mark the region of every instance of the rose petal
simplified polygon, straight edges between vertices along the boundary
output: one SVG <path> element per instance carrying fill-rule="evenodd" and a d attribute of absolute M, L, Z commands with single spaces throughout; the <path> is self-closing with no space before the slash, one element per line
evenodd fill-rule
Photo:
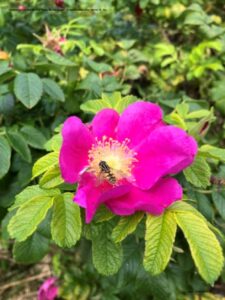
<path fill-rule="evenodd" d="M 115 132 L 119 119 L 119 115 L 115 110 L 111 109 L 104 109 L 97 113 L 92 122 L 92 127 L 93 135 L 100 139 L 104 136 L 115 138 Z"/>
<path fill-rule="evenodd" d="M 90 132 L 87 127 L 83 124 L 79 118 L 75 117 L 69 117 L 65 122 L 63 126 L 62 132 L 63 140 L 62 146 L 60 151 L 59 162 L 62 176 L 65 181 L 69 183 L 75 183 L 78 179 L 79 174 L 84 167 L 88 165 L 88 150 L 90 149 L 93 142 L 93 138 Z"/>
<path fill-rule="evenodd" d="M 90 223 L 94 216 L 99 206 L 103 203 L 109 199 L 113 199 L 122 195 L 126 193 L 130 190 L 130 185 L 125 185 L 114 187 L 112 185 L 105 181 L 101 184 L 96 182 L 96 180 L 94 176 L 87 172 L 81 176 L 81 180 L 79 184 L 77 192 L 73 200 L 86 210 L 86 223 Z"/>
<path fill-rule="evenodd" d="M 190 136 L 183 130 L 174 126 L 162 126 L 155 130 L 139 145 L 135 149 L 138 161 L 135 165 L 132 172 L 136 180 L 135 184 L 142 189 L 150 189 L 160 178 L 165 176 L 165 175 L 178 173 L 192 163 L 197 152 L 197 144 L 193 137 Z"/>
<path fill-rule="evenodd" d="M 130 141 L 129 145 L 131 148 L 137 145 L 151 133 L 158 126 L 162 125 L 162 112 L 159 106 L 153 103 L 141 101 L 137 101 L 126 108 L 122 114 L 118 123 L 118 129 L 117 136 L 119 141 L 123 141 L 125 139 L 129 137 Z"/>
<path fill-rule="evenodd" d="M 137 211 L 144 211 L 156 215 L 160 214 L 169 206 L 174 202 L 182 198 L 182 188 L 177 181 L 173 178 L 164 178 L 159 180 L 159 182 L 150 189 L 145 191 L 133 186 L 128 193 L 120 197 L 112 199 L 106 200 L 105 204 L 112 212 L 118 215 L 128 215 L 133 214 Z"/>

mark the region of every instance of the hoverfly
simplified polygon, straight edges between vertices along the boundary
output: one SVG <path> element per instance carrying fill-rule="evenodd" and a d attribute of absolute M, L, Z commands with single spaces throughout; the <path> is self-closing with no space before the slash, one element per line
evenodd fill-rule
<path fill-rule="evenodd" d="M 114 185 L 116 182 L 117 181 L 116 178 L 112 172 L 110 167 L 109 166 L 106 161 L 101 161 L 99 162 L 99 166 L 101 173 L 103 173 L 109 182 L 110 183 Z"/>

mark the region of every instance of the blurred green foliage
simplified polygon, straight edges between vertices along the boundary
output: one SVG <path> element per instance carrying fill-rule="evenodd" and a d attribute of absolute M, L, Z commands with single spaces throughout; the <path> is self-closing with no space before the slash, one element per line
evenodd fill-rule
<path fill-rule="evenodd" d="M 225 233 L 225 197 L 224 190 L 225 182 L 224 151 L 218 148 L 225 148 L 225 77 L 224 73 L 225 53 L 225 32 L 224 1 L 220 0 L 200 1 L 177 0 L 87 1 L 64 0 L 64 10 L 60 10 L 52 0 L 10 1 L 2 0 L 0 4 L 0 202 L 0 217 L 2 221 L 1 244 L 11 251 L 7 229 L 7 224 L 14 214 L 14 210 L 8 212 L 8 208 L 14 203 L 16 195 L 32 182 L 34 186 L 38 180 L 32 178 L 32 167 L 35 161 L 50 151 L 58 151 L 60 143 L 60 126 L 67 116 L 76 114 L 86 121 L 90 120 L 90 113 L 100 104 L 103 98 L 112 99 L 108 106 L 113 105 L 113 93 L 120 92 L 123 98 L 117 93 L 116 102 L 126 99 L 127 104 L 135 98 L 159 103 L 164 109 L 166 122 L 176 125 L 190 132 L 202 144 L 208 144 L 200 148 L 200 164 L 203 169 L 203 176 L 197 185 L 194 170 L 186 172 L 186 181 L 183 174 L 178 176 L 183 183 L 188 199 L 192 199 L 192 204 L 216 227 Z M 110 277 L 104 277 L 96 273 L 90 258 L 90 241 L 82 239 L 77 246 L 69 250 L 59 250 L 53 257 L 53 270 L 62 282 L 60 292 L 63 299 L 165 299 L 194 299 L 194 294 L 214 291 L 197 274 L 183 235 L 178 231 L 172 258 L 165 272 L 155 277 L 150 276 L 143 268 L 141 263 L 143 246 L 143 223 L 139 223 L 135 236 L 130 236 L 123 242 L 125 259 L 119 273 Z M 42 258 L 49 250 L 51 209 L 33 235 L 26 240 L 14 244 L 13 251 L 15 260 L 19 262 L 34 263 Z M 61 183 L 58 170 L 51 168 L 51 173 L 43 176 L 39 184 L 45 189 Z M 224 269 L 217 283 L 218 291 L 222 293 L 225 278 Z M 209 187 L 210 172 L 205 159 L 210 163 L 212 175 L 211 180 L 213 185 Z M 25 9 L 21 9 L 18 5 L 24 5 Z M 69 191 L 73 188 L 63 187 Z M 223 249 L 225 244 L 221 239 Z M 51 11 L 47 8 L 58 9 Z M 62 243 L 59 237 L 58 244 Z M 208 173 L 208 179 L 204 177 Z"/>

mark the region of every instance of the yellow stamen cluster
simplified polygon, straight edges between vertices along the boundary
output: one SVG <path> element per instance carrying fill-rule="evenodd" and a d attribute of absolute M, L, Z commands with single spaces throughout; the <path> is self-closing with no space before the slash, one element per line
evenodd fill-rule
<path fill-rule="evenodd" d="M 133 181 L 132 175 L 131 170 L 132 172 L 133 163 L 137 161 L 136 157 L 136 152 L 128 148 L 129 140 L 130 139 L 126 139 L 121 143 L 114 139 L 103 136 L 102 140 L 96 140 L 89 152 L 89 166 L 88 170 L 94 174 L 98 178 L 105 177 L 99 165 L 100 162 L 102 161 L 106 162 L 110 169 L 111 174 L 115 177 L 117 182 L 120 180 L 125 178 L 129 181 Z"/>

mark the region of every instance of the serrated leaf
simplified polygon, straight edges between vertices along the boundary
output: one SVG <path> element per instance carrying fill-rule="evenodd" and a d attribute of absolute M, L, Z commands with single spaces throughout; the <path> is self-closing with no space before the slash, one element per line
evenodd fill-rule
<path fill-rule="evenodd" d="M 212 231 L 208 227 L 206 223 L 198 216 L 190 212 L 176 212 L 175 216 L 177 223 L 182 230 L 189 244 L 192 256 L 200 274 L 204 280 L 210 284 L 213 284 L 220 274 L 223 266 L 223 260 L 222 250 L 218 241 Z"/>
<path fill-rule="evenodd" d="M 90 100 L 81 105 L 81 109 L 85 112 L 89 112 L 94 114 L 105 108 L 110 108 L 115 109 L 118 113 L 122 113 L 123 110 L 130 104 L 136 101 L 136 97 L 132 96 L 121 97 L 121 94 L 118 92 L 114 92 L 111 96 L 102 94 L 102 99 L 94 100 Z"/>
<path fill-rule="evenodd" d="M 65 97 L 63 92 L 60 86 L 53 80 L 49 78 L 44 78 L 43 80 L 42 78 L 44 92 L 45 92 L 54 100 L 60 101 L 63 102 L 65 101 Z"/>
<path fill-rule="evenodd" d="M 60 194 L 60 190 L 55 188 L 56 189 L 48 189 L 50 190 L 43 189 L 38 185 L 33 185 L 25 188 L 23 191 L 16 195 L 16 199 L 14 204 L 11 206 L 9 210 L 12 210 L 19 207 L 25 203 L 26 202 L 34 198 L 36 198 L 42 196 L 47 197 L 51 197 L 56 196 Z"/>
<path fill-rule="evenodd" d="M 9 145 L 7 140 L 2 136 L 0 136 L 0 179 L 6 175 L 9 170 L 10 166 L 11 154 L 11 149 Z"/>
<path fill-rule="evenodd" d="M 41 260 L 47 253 L 49 249 L 49 239 L 48 239 L 37 232 L 36 231 L 33 235 L 26 240 L 22 242 L 16 242 L 13 247 L 13 258 L 19 263 L 23 263 L 28 264 L 35 263 Z"/>
<path fill-rule="evenodd" d="M 203 156 L 216 159 L 221 161 L 224 162 L 225 162 L 225 149 L 224 149 L 209 145 L 204 145 L 199 149 L 199 153 Z"/>
<path fill-rule="evenodd" d="M 139 212 L 135 214 L 127 217 L 122 217 L 116 226 L 113 230 L 112 234 L 112 238 L 115 243 L 121 242 L 123 240 L 130 234 L 135 231 L 136 228 L 139 223 L 142 219 L 144 215 L 144 213 L 143 212 Z"/>
<path fill-rule="evenodd" d="M 34 165 L 32 170 L 32 174 L 33 178 L 34 178 L 40 175 L 48 170 L 53 167 L 57 165 L 58 165 L 59 155 L 59 153 L 57 152 L 51 152 L 37 160 Z"/>
<path fill-rule="evenodd" d="M 45 217 L 49 209 L 53 204 L 53 198 L 45 196 L 40 196 L 32 199 L 28 201 L 20 207 L 16 213 L 9 222 L 8 229 L 10 236 L 20 242 L 26 240 L 37 228 L 37 227 Z"/>
<path fill-rule="evenodd" d="M 14 83 L 14 91 L 17 98 L 29 109 L 35 106 L 41 98 L 43 91 L 43 87 L 42 82 L 40 78 L 37 74 L 31 73 L 21 73 L 16 76 Z"/>
<path fill-rule="evenodd" d="M 210 186 L 210 177 L 211 173 L 210 168 L 208 164 L 205 159 L 199 156 L 198 155 L 195 159 L 194 163 L 186 169 L 184 170 L 184 174 L 187 181 L 193 184 L 194 186 L 199 187 L 206 188 L 209 184 Z"/>
<path fill-rule="evenodd" d="M 31 159 L 31 154 L 30 150 L 26 141 L 20 132 L 9 131 L 8 130 L 7 135 L 9 142 L 14 149 L 25 161 L 30 162 L 31 162 L 32 158 Z"/>
<path fill-rule="evenodd" d="M 114 243 L 111 238 L 112 229 L 112 225 L 108 222 L 102 223 L 96 226 L 92 233 L 92 250 L 93 262 L 95 267 L 98 271 L 100 273 L 107 276 L 115 274 L 119 269 L 122 263 L 122 249 L 120 243 Z"/>
<path fill-rule="evenodd" d="M 45 136 L 42 133 L 42 132 L 32 126 L 28 125 L 21 127 L 21 130 L 20 130 L 23 136 L 26 140 L 29 145 L 34 148 L 39 149 L 44 149 L 44 144 L 45 144 L 47 140 Z"/>
<path fill-rule="evenodd" d="M 69 193 L 66 193 L 63 195 L 54 198 L 53 215 L 51 225 L 51 229 L 52 237 L 56 244 L 62 247 L 71 247 L 76 244 L 76 242 L 80 239 L 81 231 L 81 225 L 80 210 L 78 206 L 73 202 L 73 195 Z"/>
<path fill-rule="evenodd" d="M 185 201 L 177 201 L 175 202 L 167 209 L 173 212 L 183 213 L 188 212 L 195 214 L 195 215 L 203 220 L 208 226 L 211 229 L 217 234 L 224 240 L 225 240 L 225 238 L 223 234 L 218 228 L 214 226 L 209 222 L 208 221 L 200 212 L 191 205 L 189 204 Z"/>
<path fill-rule="evenodd" d="M 64 182 L 64 181 L 61 176 L 61 172 L 60 171 L 59 166 L 55 165 L 57 166 L 54 166 L 47 171 L 46 172 L 41 178 L 39 182 L 39 183 L 42 188 L 49 189 L 53 188 L 59 185 Z"/>
<path fill-rule="evenodd" d="M 156 275 L 162 272 L 166 267 L 170 259 L 171 253 L 172 253 L 173 245 L 175 239 L 176 229 L 176 222 L 173 214 L 167 211 L 163 215 L 157 216 L 147 215 L 146 223 L 145 246 L 144 265 L 145 269 L 153 275 Z"/>

